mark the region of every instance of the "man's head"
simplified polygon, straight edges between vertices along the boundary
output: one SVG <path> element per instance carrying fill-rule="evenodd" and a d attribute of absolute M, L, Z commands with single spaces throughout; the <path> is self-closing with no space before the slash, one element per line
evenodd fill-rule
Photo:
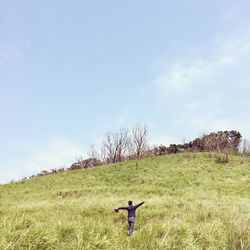
<path fill-rule="evenodd" d="M 132 201 L 130 201 L 132 200 L 128 201 L 128 205 L 132 206 L 130 205 L 132 205 Z"/>

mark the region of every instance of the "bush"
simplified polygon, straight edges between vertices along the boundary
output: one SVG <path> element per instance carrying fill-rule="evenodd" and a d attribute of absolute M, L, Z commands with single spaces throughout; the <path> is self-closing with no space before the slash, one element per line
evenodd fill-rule
<path fill-rule="evenodd" d="M 227 153 L 223 154 L 221 154 L 217 155 L 215 159 L 215 163 L 222 164 L 230 163 L 229 162 L 229 158 Z"/>

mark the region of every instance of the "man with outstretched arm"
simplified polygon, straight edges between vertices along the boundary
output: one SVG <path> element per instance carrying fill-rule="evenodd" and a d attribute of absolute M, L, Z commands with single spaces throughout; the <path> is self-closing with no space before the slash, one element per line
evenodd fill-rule
<path fill-rule="evenodd" d="M 128 216 L 129 232 L 129 236 L 131 236 L 132 235 L 134 230 L 134 226 L 136 214 L 136 209 L 145 203 L 143 202 L 142 202 L 137 205 L 133 206 L 133 205 L 132 201 L 128 201 L 128 205 L 130 206 L 124 207 L 120 207 L 115 209 L 115 212 L 119 212 L 119 210 L 127 210 L 128 212 Z"/>

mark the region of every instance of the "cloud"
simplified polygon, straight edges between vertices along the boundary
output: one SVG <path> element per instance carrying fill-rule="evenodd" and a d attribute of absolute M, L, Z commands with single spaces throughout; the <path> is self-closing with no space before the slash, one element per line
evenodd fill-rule
<path fill-rule="evenodd" d="M 225 37 L 224 40 L 217 41 L 215 45 L 207 51 L 201 50 L 200 54 L 193 54 L 186 58 L 175 59 L 170 63 L 166 65 L 164 71 L 151 83 L 160 93 L 167 94 L 171 91 L 185 92 L 196 87 L 201 87 L 207 84 L 212 85 L 216 85 L 213 79 L 219 76 L 225 76 L 226 79 L 230 70 L 244 66 L 245 63 L 249 64 L 250 46 L 250 34 L 246 34 L 244 38 L 229 40 Z M 244 81 L 239 84 L 246 84 Z M 223 85 L 223 82 L 219 83 Z"/>
<path fill-rule="evenodd" d="M 4 183 L 13 180 L 17 180 L 24 177 L 30 176 L 39 172 L 43 170 L 49 170 L 54 168 L 65 167 L 69 167 L 77 158 L 82 157 L 86 157 L 86 148 L 82 147 L 78 145 L 66 138 L 57 138 L 50 142 L 46 147 L 42 148 L 34 148 L 34 146 L 29 143 L 24 143 L 22 146 L 27 155 L 31 156 L 23 160 L 17 159 L 13 159 L 12 161 L 6 162 L 3 164 L 5 167 L 2 174 L 1 172 L 0 183 Z"/>
<path fill-rule="evenodd" d="M 64 138 L 58 138 L 51 143 L 48 148 L 44 149 L 41 150 L 34 154 L 31 160 L 32 161 L 31 166 L 33 167 L 46 169 L 55 168 L 64 165 L 64 166 L 71 163 L 78 157 L 82 156 L 85 152 L 86 150 L 78 145 L 75 144 L 69 140 Z"/>
<path fill-rule="evenodd" d="M 172 137 L 172 134 L 180 134 L 180 130 L 190 135 L 198 135 L 205 131 L 209 132 L 214 130 L 235 129 L 240 130 L 245 137 L 250 137 L 250 122 L 248 118 L 247 108 L 250 104 L 249 98 L 247 93 L 250 93 L 250 80 L 249 76 L 250 58 L 250 31 L 247 27 L 245 30 L 225 33 L 220 30 L 209 43 L 202 47 L 196 48 L 190 48 L 186 54 L 173 58 L 163 65 L 163 70 L 153 80 L 150 84 L 150 94 L 153 98 L 158 113 L 165 117 L 164 121 L 168 124 L 168 136 Z"/>
<path fill-rule="evenodd" d="M 8 66 L 10 65 L 23 63 L 22 62 L 28 49 L 30 49 L 31 45 L 31 44 L 27 39 L 19 44 L 6 44 L 0 43 L 0 65 L 4 65 Z"/>

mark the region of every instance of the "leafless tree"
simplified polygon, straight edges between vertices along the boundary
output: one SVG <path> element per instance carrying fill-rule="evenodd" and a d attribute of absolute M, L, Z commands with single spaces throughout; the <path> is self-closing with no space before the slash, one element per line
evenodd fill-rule
<path fill-rule="evenodd" d="M 128 129 L 120 129 L 119 134 L 118 132 L 118 137 L 116 139 L 116 143 L 115 143 L 117 150 L 117 158 L 118 162 L 122 161 L 127 157 L 129 142 Z"/>
<path fill-rule="evenodd" d="M 90 158 L 95 159 L 93 158 L 97 159 L 100 159 L 100 157 L 98 153 L 93 144 L 92 144 L 89 149 L 87 153 L 89 157 Z"/>
<path fill-rule="evenodd" d="M 147 137 L 148 133 L 148 127 L 145 123 L 144 125 L 139 124 L 135 126 L 132 131 L 131 146 L 133 153 L 134 154 L 136 158 L 140 158 L 143 156 L 144 156 L 148 149 Z"/>
<path fill-rule="evenodd" d="M 244 154 L 250 154 L 250 141 L 246 139 L 243 139 L 240 146 L 240 151 Z"/>
<path fill-rule="evenodd" d="M 102 155 L 104 159 L 107 163 L 111 163 L 120 162 L 126 159 L 128 151 L 129 142 L 128 129 L 123 128 L 118 131 L 120 132 L 112 133 L 114 132 L 107 133 L 104 140 L 103 139 L 102 151 Z"/>
<path fill-rule="evenodd" d="M 107 164 L 112 163 L 114 151 L 114 147 L 112 139 L 113 135 L 114 134 L 110 132 L 106 134 L 104 139 L 103 141 L 102 150 L 101 148 L 102 152 L 103 161 L 109 163 Z"/>

